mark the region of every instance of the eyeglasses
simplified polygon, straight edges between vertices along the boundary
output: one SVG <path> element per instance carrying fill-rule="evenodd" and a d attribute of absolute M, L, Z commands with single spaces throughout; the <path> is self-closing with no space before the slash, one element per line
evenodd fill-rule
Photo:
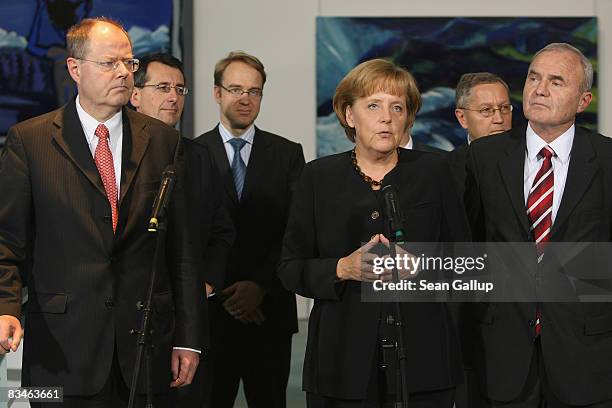
<path fill-rule="evenodd" d="M 219 85 L 220 87 L 232 95 L 232 96 L 239 97 L 246 93 L 249 96 L 255 98 L 259 98 L 263 96 L 263 92 L 262 90 L 257 88 L 253 88 L 248 90 L 243 90 L 242 88 L 238 87 L 233 87 L 229 88 L 229 89 L 222 85 Z"/>
<path fill-rule="evenodd" d="M 117 70 L 120 64 L 122 64 L 126 67 L 128 71 L 133 73 L 138 70 L 140 61 L 134 58 L 124 59 L 120 59 L 112 61 L 100 61 L 90 60 L 82 58 L 75 58 L 79 60 L 95 63 L 104 71 L 108 72 Z"/>
<path fill-rule="evenodd" d="M 141 86 L 137 86 L 138 88 L 149 87 L 155 87 L 156 90 L 163 93 L 169 93 L 174 88 L 178 95 L 184 96 L 189 93 L 189 88 L 185 86 L 181 85 L 171 85 L 167 83 L 159 83 L 157 84 L 145 84 Z"/>
<path fill-rule="evenodd" d="M 498 107 L 484 107 L 480 109 L 471 109 L 463 107 L 458 108 L 470 111 L 474 111 L 479 112 L 484 118 L 492 117 L 498 109 L 501 115 L 505 115 L 510 114 L 513 110 L 513 105 L 509 104 L 505 104 Z"/>

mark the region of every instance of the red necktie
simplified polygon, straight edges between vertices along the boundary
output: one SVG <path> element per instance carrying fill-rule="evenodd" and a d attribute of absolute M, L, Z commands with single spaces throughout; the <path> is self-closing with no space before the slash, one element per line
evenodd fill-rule
<path fill-rule="evenodd" d="M 118 198 L 116 180 L 112 155 L 109 146 L 109 129 L 103 124 L 99 124 L 95 131 L 95 134 L 99 140 L 95 150 L 94 159 L 103 183 L 108 200 L 110 204 L 111 210 L 113 231 L 115 232 L 116 230 L 118 219 Z"/>
<path fill-rule="evenodd" d="M 536 250 L 539 264 L 542 260 L 545 246 L 549 240 L 552 226 L 552 210 L 554 187 L 554 174 L 552 166 L 552 158 L 555 154 L 553 149 L 547 145 L 539 152 L 538 157 L 543 157 L 543 161 L 531 187 L 527 201 L 527 212 L 531 225 L 531 230 L 536 246 Z M 536 311 L 535 336 L 538 336 L 541 332 L 541 322 L 540 324 L 541 310 L 538 303 Z"/>

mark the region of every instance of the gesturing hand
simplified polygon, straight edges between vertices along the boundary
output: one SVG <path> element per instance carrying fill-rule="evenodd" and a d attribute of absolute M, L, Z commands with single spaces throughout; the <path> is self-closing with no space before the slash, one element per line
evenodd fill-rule
<path fill-rule="evenodd" d="M 376 234 L 366 244 L 359 248 L 349 255 L 339 259 L 336 269 L 336 274 L 339 280 L 370 281 L 381 279 L 381 275 L 373 273 L 373 261 L 377 254 L 370 252 L 372 248 L 381 243 L 383 238 L 386 239 L 382 234 Z"/>

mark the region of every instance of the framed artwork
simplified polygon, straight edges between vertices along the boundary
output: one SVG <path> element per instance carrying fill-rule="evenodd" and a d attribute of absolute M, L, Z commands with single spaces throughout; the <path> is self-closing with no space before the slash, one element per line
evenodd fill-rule
<path fill-rule="evenodd" d="M 354 145 L 348 141 L 333 111 L 332 100 L 337 84 L 357 64 L 373 58 L 387 58 L 408 69 L 416 78 L 423 98 L 423 105 L 410 132 L 414 139 L 448 151 L 466 141 L 466 133 L 458 124 L 454 115 L 455 103 L 455 87 L 461 75 L 468 72 L 488 71 L 497 74 L 507 82 L 511 91 L 511 101 L 514 106 L 513 120 L 516 125 L 522 120 L 522 91 L 529 64 L 535 52 L 551 42 L 567 42 L 580 49 L 593 64 L 594 72 L 593 101 L 587 110 L 577 117 L 578 124 L 597 130 L 597 18 L 472 18 L 462 17 L 440 18 L 374 18 L 318 17 L 316 37 L 317 116 L 316 128 L 318 157 L 348 150 Z"/>
<path fill-rule="evenodd" d="M 68 28 L 85 17 L 106 16 L 118 21 L 127 29 L 133 44 L 133 50 L 136 57 L 155 52 L 170 52 L 180 58 L 182 53 L 181 22 L 182 1 L 178 0 L 21 0 L 0 2 L 0 136 L 5 136 L 9 128 L 16 123 L 50 111 L 63 105 L 76 94 L 76 88 L 66 69 L 66 35 Z"/>

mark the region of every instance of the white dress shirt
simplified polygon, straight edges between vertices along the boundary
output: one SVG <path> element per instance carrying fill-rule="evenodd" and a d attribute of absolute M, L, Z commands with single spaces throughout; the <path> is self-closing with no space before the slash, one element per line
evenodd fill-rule
<path fill-rule="evenodd" d="M 547 143 L 534 132 L 529 124 L 526 133 L 526 154 L 524 168 L 524 193 L 525 205 L 527 205 L 527 199 L 535 178 L 543 162 L 543 157 L 537 157 L 542 148 L 548 145 L 554 150 L 555 154 L 552 158 L 552 165 L 554 177 L 554 183 L 552 213 L 552 222 L 554 223 L 562 198 L 567 177 L 572 146 L 575 134 L 575 126 L 573 125 L 565 132 L 550 143 Z"/>
<path fill-rule="evenodd" d="M 250 157 L 255 131 L 254 125 L 252 125 L 239 137 L 247 142 L 243 147 L 240 152 L 242 158 L 246 166 L 248 166 L 248 162 Z M 221 136 L 226 152 L 229 161 L 230 167 L 233 161 L 234 154 L 234 150 L 233 146 L 229 142 L 230 140 L 236 137 L 231 134 L 223 125 L 222 123 L 219 123 L 219 132 Z"/>
<path fill-rule="evenodd" d="M 103 123 L 109 129 L 109 146 L 112 155 L 117 189 L 118 201 L 120 196 L 121 167 L 122 161 L 122 143 L 123 135 L 122 112 L 121 110 Z M 95 152 L 99 139 L 95 134 L 95 130 L 101 122 L 90 115 L 81 107 L 79 97 L 77 94 L 76 103 L 77 113 L 83 129 L 91 154 L 95 159 Z"/>

